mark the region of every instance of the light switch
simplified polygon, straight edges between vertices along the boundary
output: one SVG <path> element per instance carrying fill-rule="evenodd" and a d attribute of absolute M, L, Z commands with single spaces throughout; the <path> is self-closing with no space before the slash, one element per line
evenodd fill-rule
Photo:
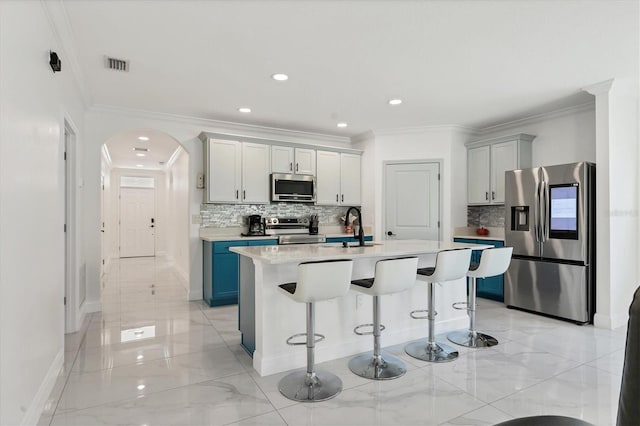
<path fill-rule="evenodd" d="M 199 189 L 203 189 L 204 187 L 204 174 L 200 173 L 197 176 L 197 188 Z"/>

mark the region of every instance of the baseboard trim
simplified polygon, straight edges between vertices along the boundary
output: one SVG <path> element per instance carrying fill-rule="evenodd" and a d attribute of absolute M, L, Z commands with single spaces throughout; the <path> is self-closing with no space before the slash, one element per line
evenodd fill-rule
<path fill-rule="evenodd" d="M 64 362 L 64 347 L 62 347 L 54 359 L 41 384 L 21 423 L 23 425 L 33 425 L 37 424 L 44 409 L 47 401 L 54 387 Z"/>
<path fill-rule="evenodd" d="M 608 315 L 596 313 L 594 316 L 594 327 L 599 328 L 612 330 L 619 327 L 625 325 L 628 320 L 628 314 L 624 313 L 625 314 Z"/>

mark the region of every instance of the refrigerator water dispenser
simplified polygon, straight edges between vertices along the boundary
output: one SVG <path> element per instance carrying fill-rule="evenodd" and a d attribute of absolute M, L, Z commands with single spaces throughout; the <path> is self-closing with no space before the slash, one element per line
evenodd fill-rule
<path fill-rule="evenodd" d="M 516 231 L 529 231 L 529 206 L 511 206 L 511 230 Z"/>

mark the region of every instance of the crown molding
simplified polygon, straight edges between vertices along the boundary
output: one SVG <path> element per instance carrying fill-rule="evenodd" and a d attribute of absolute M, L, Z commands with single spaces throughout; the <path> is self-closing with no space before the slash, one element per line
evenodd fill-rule
<path fill-rule="evenodd" d="M 481 128 L 476 131 L 476 135 L 479 137 L 499 131 L 506 130 L 517 127 L 564 116 L 594 109 L 595 107 L 595 103 L 589 102 L 573 106 L 559 109 L 526 117 L 487 127 Z"/>
<path fill-rule="evenodd" d="M 91 103 L 91 98 L 86 79 L 82 70 L 75 45 L 75 39 L 67 12 L 61 0 L 40 0 L 41 4 L 50 23 L 54 36 L 64 53 L 60 55 L 65 63 L 69 66 L 73 81 L 79 91 L 81 100 L 86 109 Z"/>
<path fill-rule="evenodd" d="M 326 143 L 335 144 L 337 148 L 342 147 L 349 148 L 351 144 L 350 138 L 345 136 L 335 136 L 318 133 L 239 123 L 166 113 L 135 109 L 103 104 L 95 104 L 89 108 L 89 112 L 117 115 L 125 115 L 131 117 L 146 119 L 168 121 L 184 124 L 188 124 L 201 127 L 206 133 L 217 133 L 232 136 L 244 136 L 277 141 L 314 145 Z"/>
<path fill-rule="evenodd" d="M 465 134 L 474 134 L 478 131 L 471 127 L 460 125 L 428 125 L 426 126 L 420 126 L 400 128 L 384 129 L 375 129 L 371 130 L 371 133 L 376 136 L 403 135 L 410 135 L 435 131 L 456 131 Z"/>
<path fill-rule="evenodd" d="M 595 96 L 610 92 L 614 82 L 614 79 L 610 79 L 605 81 L 604 81 L 583 87 L 581 90 L 585 91 L 590 94 Z"/>
<path fill-rule="evenodd" d="M 351 137 L 351 143 L 354 144 L 364 142 L 368 140 L 370 140 L 375 139 L 375 135 L 373 131 L 369 130 L 368 131 L 361 133 Z"/>

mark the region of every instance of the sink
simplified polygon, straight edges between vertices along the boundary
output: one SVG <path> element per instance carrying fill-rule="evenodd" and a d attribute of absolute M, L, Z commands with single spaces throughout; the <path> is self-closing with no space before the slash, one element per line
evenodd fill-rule
<path fill-rule="evenodd" d="M 345 247 L 343 243 L 343 247 L 348 248 L 354 248 L 361 247 L 358 242 L 350 242 L 352 243 L 347 243 L 347 245 Z M 365 242 L 364 245 L 364 247 L 370 247 L 376 245 L 374 242 Z"/>

